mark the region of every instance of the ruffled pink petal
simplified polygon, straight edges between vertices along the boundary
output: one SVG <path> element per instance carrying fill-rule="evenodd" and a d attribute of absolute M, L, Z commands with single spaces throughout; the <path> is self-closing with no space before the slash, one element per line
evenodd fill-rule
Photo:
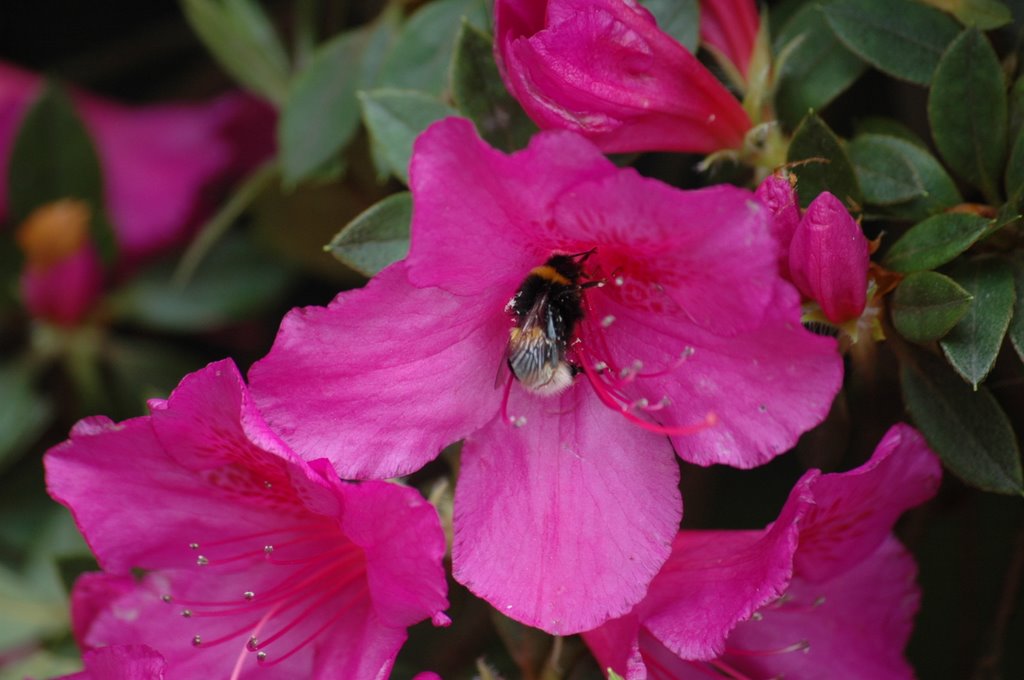
<path fill-rule="evenodd" d="M 551 206 L 560 194 L 580 182 L 605 177 L 619 172 L 593 145 L 572 134 L 542 134 L 534 136 L 528 148 L 508 156 L 482 142 L 469 120 L 450 118 L 434 124 L 418 138 L 411 164 L 411 184 L 415 199 L 410 255 L 406 261 L 410 281 L 417 287 L 438 286 L 458 295 L 477 297 L 500 310 L 514 294 L 530 269 L 547 261 L 553 249 L 569 247 L 550 234 L 559 228 L 551 222 Z M 547 237 L 538 241 L 538 233 Z"/>
<path fill-rule="evenodd" d="M 95 247 L 90 244 L 86 244 L 78 251 L 52 266 L 45 269 L 27 267 L 21 275 L 21 289 L 25 305 L 33 317 L 44 319 L 63 325 L 73 325 L 83 318 L 92 308 L 102 291 L 103 281 L 103 267 Z"/>
<path fill-rule="evenodd" d="M 382 482 L 366 482 L 358 485 L 344 484 L 346 503 L 342 524 L 345 535 L 364 550 L 367 566 L 367 578 L 375 613 L 382 623 L 393 628 L 402 629 L 440 612 L 448 607 L 443 564 L 446 548 L 445 538 L 435 509 L 421 497 L 415 489 Z"/>
<path fill-rule="evenodd" d="M 740 147 L 751 122 L 737 101 L 687 50 L 657 27 L 651 14 L 638 5 L 617 0 L 528 2 L 521 0 L 500 0 L 496 4 L 496 52 L 507 87 L 541 128 L 572 129 L 586 136 L 607 152 L 658 150 L 703 152 Z M 537 17 L 544 12 L 544 22 L 538 26 Z"/>
<path fill-rule="evenodd" d="M 397 628 L 382 625 L 374 614 L 359 618 L 352 617 L 338 633 L 338 640 L 345 640 L 340 644 L 325 644 L 318 649 L 314 666 L 316 671 L 311 677 L 315 680 L 335 680 L 339 678 L 347 678 L 373 680 L 386 680 L 390 678 L 395 659 L 407 636 L 405 627 Z M 254 678 L 260 677 L 254 673 Z"/>
<path fill-rule="evenodd" d="M 759 27 L 759 17 L 756 5 L 752 0 L 700 0 L 700 40 L 712 47 L 731 61 L 744 78 L 749 77 L 748 70 Z"/>
<path fill-rule="evenodd" d="M 785 279 L 789 280 L 789 248 L 794 234 L 800 222 L 801 216 L 795 188 L 787 178 L 773 174 L 764 179 L 755 192 L 756 196 L 768 209 L 770 216 L 769 222 L 770 230 L 777 242 L 780 271 Z"/>
<path fill-rule="evenodd" d="M 683 531 L 674 541 L 672 555 L 652 584 L 649 594 L 636 610 L 648 631 L 676 655 L 686 659 L 711 659 L 724 653 L 728 635 L 735 625 L 784 593 L 792 575 L 794 554 L 797 549 L 800 525 L 815 500 L 810 492 L 816 473 L 812 472 L 804 476 L 794 488 L 777 521 L 767 531 Z"/>
<path fill-rule="evenodd" d="M 146 645 L 112 645 L 87 651 L 83 655 L 84 671 L 63 677 L 57 680 L 164 680 L 167 664 L 162 655 Z"/>
<path fill-rule="evenodd" d="M 696 191 L 682 191 L 625 169 L 607 178 L 578 184 L 560 197 L 553 212 L 553 227 L 570 249 L 596 247 L 592 260 L 609 279 L 608 284 L 587 294 L 595 301 L 607 296 L 655 319 L 666 327 L 695 325 L 725 336 L 760 326 L 778 277 L 774 245 L 766 226 L 766 213 L 748 190 L 722 186 Z M 632 329 L 619 325 L 608 331 L 630 334 Z"/>
<path fill-rule="evenodd" d="M 80 647 L 87 650 L 86 637 L 96 617 L 115 599 L 135 589 L 136 585 L 135 579 L 128 575 L 111 574 L 104 572 L 88 572 L 76 578 L 71 594 L 71 618 L 73 635 Z"/>
<path fill-rule="evenodd" d="M 893 536 L 887 536 L 875 551 L 848 570 L 828 580 L 813 584 L 796 578 L 790 586 L 787 601 L 779 606 L 762 609 L 762 619 L 744 622 L 737 627 L 727 642 L 732 653 L 727 659 L 731 666 L 751 677 L 828 678 L 838 680 L 908 680 L 915 675 L 902 654 L 910 636 L 920 596 L 915 580 L 917 570 L 912 557 Z M 754 657 L 742 651 L 787 650 L 782 652 Z"/>
<path fill-rule="evenodd" d="M 746 468 L 760 465 L 791 448 L 801 434 L 823 420 L 842 382 L 843 364 L 833 339 L 811 334 L 800 325 L 797 295 L 791 286 L 780 281 L 776 284 L 774 300 L 761 327 L 732 336 L 715 335 L 688 324 L 668 324 L 658 317 L 605 299 L 599 314 L 613 316 L 620 335 L 609 334 L 610 353 L 626 366 L 633 357 L 643 360 L 639 376 L 633 383 L 634 396 L 654 405 L 667 398 L 668 406 L 649 415 L 665 426 L 683 427 L 702 423 L 712 414 L 715 424 L 694 434 L 672 437 L 674 446 L 683 459 L 703 466 L 719 463 Z"/>
<path fill-rule="evenodd" d="M 294 310 L 285 317 L 269 355 L 254 365 L 249 374 L 253 397 L 269 423 L 299 454 L 309 459 L 327 457 L 343 478 L 385 478 L 410 473 L 435 457 L 442 448 L 477 429 L 496 415 L 502 396 L 494 380 L 503 363 L 509 322 L 501 306 L 485 305 L 477 298 L 456 296 L 438 288 L 416 288 L 407 281 L 405 264 L 399 263 L 378 274 L 365 288 L 340 294 L 329 307 L 310 307 Z"/>
<path fill-rule="evenodd" d="M 843 473 L 822 475 L 816 482 L 813 490 L 816 504 L 801 529 L 800 548 L 796 562 L 797 575 L 810 582 L 823 581 L 849 569 L 865 558 L 889 535 L 896 520 L 903 512 L 934 496 L 941 481 L 941 466 L 922 436 L 916 430 L 905 424 L 896 424 L 886 433 L 869 461 L 857 469 Z"/>
<path fill-rule="evenodd" d="M 840 200 L 828 192 L 823 192 L 809 205 L 793 236 L 789 252 L 789 268 L 793 282 L 805 296 L 818 302 L 829 320 L 838 323 L 859 317 L 866 303 L 869 245 L 860 227 L 847 211 Z"/>
<path fill-rule="evenodd" d="M 466 440 L 455 500 L 453 563 L 454 577 L 505 615 L 560 636 L 593 628 L 610 618 L 624 614 L 644 596 L 647 585 L 667 557 L 682 513 L 677 470 L 667 439 L 646 432 L 610 414 L 589 391 L 579 385 L 557 398 L 541 399 L 514 389 L 508 412 L 526 422 L 518 428 L 499 418 Z"/>

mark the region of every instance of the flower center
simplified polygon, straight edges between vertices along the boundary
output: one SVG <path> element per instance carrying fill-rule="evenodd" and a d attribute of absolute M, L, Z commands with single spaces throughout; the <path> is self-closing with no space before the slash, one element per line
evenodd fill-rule
<path fill-rule="evenodd" d="M 241 535 L 202 544 L 193 541 L 187 547 L 195 556 L 195 573 L 186 575 L 178 584 L 179 592 L 162 595 L 164 602 L 182 607 L 180 615 L 197 621 L 197 632 L 192 639 L 192 646 L 206 648 L 234 642 L 240 645 L 240 653 L 231 676 L 232 680 L 239 676 L 247 657 L 253 654 L 260 665 L 276 665 L 297 654 L 340 620 L 366 597 L 366 566 L 363 551 L 340 534 L 336 523 L 324 516 L 295 525 Z M 227 599 L 203 597 L 210 593 L 221 594 L 233 590 L 238 596 Z"/>

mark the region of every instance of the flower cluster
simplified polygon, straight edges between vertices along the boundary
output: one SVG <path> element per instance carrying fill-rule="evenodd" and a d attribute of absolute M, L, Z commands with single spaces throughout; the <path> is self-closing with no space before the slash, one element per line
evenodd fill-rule
<path fill-rule="evenodd" d="M 496 0 L 494 51 L 503 83 L 541 129 L 522 150 L 506 153 L 487 144 L 469 119 L 450 117 L 431 124 L 413 144 L 408 177 L 413 207 L 408 254 L 378 272 L 362 289 L 342 291 L 329 305 L 300 307 L 286 313 L 270 351 L 243 376 L 229 359 L 187 375 L 166 400 L 150 400 L 149 414 L 117 423 L 106 417 L 85 418 L 45 458 L 48 491 L 70 511 L 103 570 L 80 576 L 72 594 L 72 622 L 86 670 L 72 677 L 387 678 L 413 624 L 447 625 L 446 557 L 454 579 L 506 617 L 558 636 L 580 634 L 603 668 L 628 678 L 762 677 L 902 678 L 912 674 L 903 654 L 919 599 L 914 561 L 892 532 L 899 515 L 935 495 L 942 472 L 922 436 L 905 424 L 890 428 L 867 464 L 843 473 L 806 472 L 796 483 L 777 520 L 760 531 L 682 530 L 681 464 L 749 469 L 770 462 L 825 419 L 844 380 L 839 342 L 806 329 L 810 305 L 834 325 L 857 324 L 867 305 L 869 243 L 840 199 L 825 191 L 801 211 L 791 180 L 773 173 L 752 190 L 729 185 L 682 189 L 610 161 L 605 153 L 661 150 L 708 154 L 742 149 L 757 116 L 633 0 Z M 194 208 L 183 199 L 229 162 L 223 154 L 204 154 L 210 168 L 185 162 L 193 145 L 206 146 L 243 102 L 231 96 L 190 112 L 205 123 L 177 129 L 183 110 L 132 112 L 78 94 L 75 105 L 96 137 L 109 177 L 110 211 L 126 257 L 141 257 L 179 237 Z M 70 323 L 84 304 L 74 295 L 54 303 L 43 275 L 77 276 L 80 296 L 96 294 L 86 206 L 65 200 L 32 215 L 22 227 L 22 248 L 32 255 L 24 296 L 45 315 Z M 757 45 L 764 37 L 753 2 L 702 2 L 701 38 L 741 95 L 757 76 Z M 415 473 L 459 442 L 451 513 L 438 513 L 415 487 L 392 480 Z M 151 163 L 169 175 L 167 205 L 154 205 L 132 193 L 129 178 L 156 172 Z M 167 158 L 129 154 L 140 135 L 167 141 Z M 36 79 L 11 71 L 14 106 L 22 108 Z"/>

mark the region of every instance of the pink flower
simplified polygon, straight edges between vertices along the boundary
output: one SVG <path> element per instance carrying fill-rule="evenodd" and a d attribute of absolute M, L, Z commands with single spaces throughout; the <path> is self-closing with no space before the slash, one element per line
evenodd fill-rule
<path fill-rule="evenodd" d="M 859 318 L 865 309 L 868 285 L 869 245 L 858 223 L 854 220 L 838 198 L 828 192 L 823 192 L 815 198 L 800 218 L 794 189 L 787 179 L 773 175 L 765 179 L 758 189 L 757 195 L 769 208 L 773 216 L 773 230 L 782 244 L 780 255 L 783 271 L 805 297 L 818 303 L 827 319 L 837 325 Z"/>
<path fill-rule="evenodd" d="M 72 94 L 77 108 L 94 140 L 103 170 L 107 205 L 123 260 L 129 263 L 180 243 L 193 227 L 218 205 L 218 196 L 246 171 L 269 156 L 273 147 L 273 118 L 266 106 L 243 94 L 230 94 L 202 104 L 179 104 L 129 108 L 79 92 Z M 20 122 L 43 85 L 41 77 L 0 62 L 0 220 L 7 219 L 7 174 L 10 155 Z"/>
<path fill-rule="evenodd" d="M 795 486 L 777 521 L 762 531 L 683 531 L 675 540 L 671 557 L 653 582 L 646 598 L 630 614 L 583 635 L 602 665 L 631 678 L 772 677 L 858 679 L 910 678 L 913 674 L 903 655 L 919 600 L 914 560 L 890 532 L 901 513 L 935 495 L 941 476 L 941 467 L 919 433 L 902 423 L 890 429 L 867 464 L 847 473 L 827 474 L 812 469 Z"/>
<path fill-rule="evenodd" d="M 749 77 L 749 67 L 759 29 L 760 21 L 756 5 L 750 0 L 700 0 L 700 38 L 703 46 L 714 52 L 716 57 L 723 58 L 734 67 L 739 77 L 745 82 Z"/>
<path fill-rule="evenodd" d="M 605 152 L 661 150 L 704 153 L 741 147 L 752 122 L 731 93 L 682 45 L 659 29 L 648 11 L 630 0 L 497 0 L 495 7 L 495 52 L 506 86 L 534 121 L 544 129 L 571 129 L 589 138 Z"/>
<path fill-rule="evenodd" d="M 259 416 L 234 365 L 225 360 L 186 377 L 167 401 L 152 402 L 152 415 L 116 424 L 103 417 L 84 419 L 72 430 L 71 439 L 45 455 L 49 493 L 69 508 L 103 568 L 116 576 L 89 580 L 75 591 L 75 630 L 84 648 L 145 644 L 161 653 L 168 662 L 167 678 L 223 677 L 284 678 L 386 678 L 409 626 L 428 617 L 445 624 L 444 538 L 435 511 L 412 489 L 382 482 L 342 483 L 323 461 L 303 462 L 274 435 Z M 147 573 L 140 581 L 126 586 L 123 578 L 135 568 Z"/>
<path fill-rule="evenodd" d="M 142 645 L 114 645 L 87 651 L 83 654 L 84 671 L 65 676 L 58 680 L 164 680 L 167 663 L 163 656 L 148 646 Z"/>
<path fill-rule="evenodd" d="M 800 328 L 797 292 L 779 278 L 765 213 L 747 191 L 727 186 L 686 193 L 611 164 L 590 142 L 570 133 L 540 133 L 525 151 L 507 156 L 486 146 L 466 120 L 449 119 L 433 125 L 417 142 L 411 168 L 414 214 L 409 258 L 383 271 L 363 289 L 340 294 L 330 306 L 295 309 L 285 317 L 272 351 L 250 373 L 254 396 L 271 425 L 303 456 L 326 455 L 344 478 L 384 478 L 413 472 L 452 442 L 465 438 L 455 499 L 453 563 L 454 577 L 510 617 L 561 635 L 593 627 L 637 603 L 668 552 L 682 513 L 674 451 L 690 462 L 755 467 L 788 449 L 799 435 L 824 417 L 841 381 L 841 364 L 833 341 L 811 335 Z M 534 381 L 541 369 L 516 382 L 507 368 L 511 334 L 529 335 L 526 319 L 513 327 L 525 279 L 558 280 L 546 263 L 557 255 L 580 270 L 578 286 L 566 285 L 546 299 L 558 307 L 542 321 L 560 325 L 565 313 L 583 312 L 583 320 L 562 329 L 561 340 L 537 345 L 551 350 L 551 382 Z"/>

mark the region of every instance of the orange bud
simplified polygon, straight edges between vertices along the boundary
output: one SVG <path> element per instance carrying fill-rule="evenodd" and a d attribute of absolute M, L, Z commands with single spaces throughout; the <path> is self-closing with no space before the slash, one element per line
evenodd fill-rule
<path fill-rule="evenodd" d="M 86 202 L 70 198 L 56 201 L 40 207 L 33 211 L 18 228 L 16 235 L 17 242 L 26 256 L 29 268 L 40 270 L 48 269 L 79 251 L 88 240 L 91 209 Z"/>

